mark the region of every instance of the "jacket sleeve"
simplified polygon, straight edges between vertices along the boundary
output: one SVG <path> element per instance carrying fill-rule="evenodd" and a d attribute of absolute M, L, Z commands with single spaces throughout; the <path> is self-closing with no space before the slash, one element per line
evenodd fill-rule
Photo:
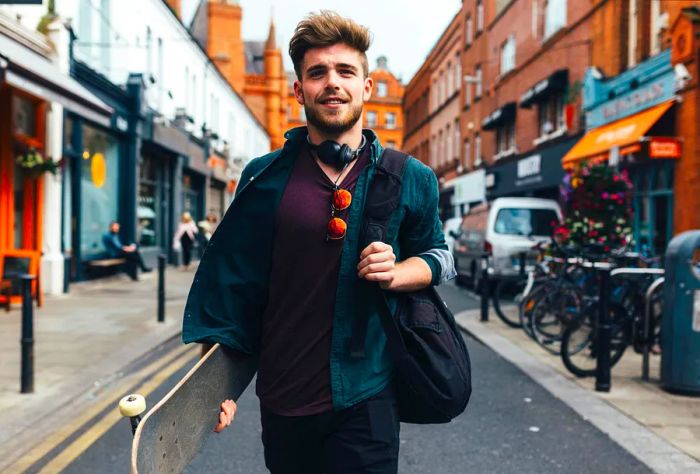
<path fill-rule="evenodd" d="M 432 275 L 431 284 L 436 285 L 455 277 L 454 262 L 446 244 L 439 215 L 439 194 L 437 178 L 432 170 L 416 160 L 411 160 L 412 169 L 406 169 L 410 174 L 404 178 L 402 195 L 408 204 L 404 223 L 401 228 L 400 241 L 402 252 L 406 257 L 416 256 L 423 259 L 431 269 Z"/>

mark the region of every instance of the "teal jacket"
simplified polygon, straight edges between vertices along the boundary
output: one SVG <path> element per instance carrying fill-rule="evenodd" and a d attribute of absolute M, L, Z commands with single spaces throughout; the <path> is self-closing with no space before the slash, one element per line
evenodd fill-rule
<path fill-rule="evenodd" d="M 234 199 L 204 252 L 187 300 L 183 322 L 183 342 L 218 343 L 252 355 L 260 350 L 261 318 L 267 303 L 276 213 L 301 145 L 306 137 L 306 127 L 287 131 L 284 148 L 251 161 L 244 170 Z M 363 212 L 368 186 L 383 148 L 373 132 L 364 130 L 371 148 L 371 163 L 361 173 L 356 183 L 348 218 L 348 228 L 342 250 L 333 322 L 330 363 L 332 401 L 335 410 L 351 406 L 381 391 L 391 379 L 393 371 L 379 317 L 379 302 L 365 294 L 367 283 L 357 278 Z M 438 214 L 438 182 L 432 170 L 412 157 L 406 166 L 400 204 L 391 216 L 387 227 L 388 241 L 392 246 L 398 261 L 414 256 L 420 256 L 431 266 L 434 284 L 453 271 L 441 256 L 448 255 Z M 351 357 L 349 347 L 354 322 L 358 314 L 367 314 L 369 318 L 364 358 Z M 390 296 L 390 303 L 395 309 L 396 299 Z"/>

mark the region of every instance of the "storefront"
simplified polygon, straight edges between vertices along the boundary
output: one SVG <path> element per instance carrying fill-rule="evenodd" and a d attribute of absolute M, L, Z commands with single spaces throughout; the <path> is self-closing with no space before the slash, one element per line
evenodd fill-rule
<path fill-rule="evenodd" d="M 498 165 L 489 168 L 485 176 L 486 196 L 490 200 L 500 197 L 537 197 L 557 200 L 559 196 L 559 187 L 564 176 L 564 171 L 561 165 L 561 159 L 581 137 L 566 138 L 547 146 L 543 146 L 526 155 L 503 159 Z"/>
<path fill-rule="evenodd" d="M 449 196 L 449 205 L 445 211 L 445 219 L 452 217 L 461 217 L 468 212 L 471 207 L 486 200 L 485 191 L 485 170 L 479 169 L 450 180 L 443 185 L 442 193 Z"/>
<path fill-rule="evenodd" d="M 43 37 L 33 37 L 24 44 L 17 40 L 16 31 L 12 37 L 3 35 L 4 27 L 0 25 L 0 253 L 6 257 L 21 253 L 31 260 L 31 267 L 42 273 L 39 280 L 54 293 L 62 290 L 63 260 L 60 250 L 61 220 L 53 217 L 60 215 L 61 180 L 53 177 L 53 172 L 60 176 L 65 172 L 68 160 L 61 153 L 60 135 L 64 135 L 62 113 L 79 114 L 90 119 L 93 124 L 108 125 L 113 109 L 65 73 L 50 58 L 50 48 Z M 49 212 L 49 226 L 45 225 L 45 213 Z"/>
<path fill-rule="evenodd" d="M 590 69 L 584 81 L 584 103 L 588 132 L 567 154 L 562 161 L 563 167 L 568 169 L 582 162 L 606 162 L 611 166 L 616 166 L 628 171 L 634 185 L 633 198 L 633 211 L 634 237 L 636 249 L 654 255 L 662 255 L 673 234 L 674 190 L 675 161 L 681 157 L 681 142 L 676 135 L 676 118 L 675 78 L 670 59 L 670 51 L 665 51 L 614 78 L 602 79 Z"/>

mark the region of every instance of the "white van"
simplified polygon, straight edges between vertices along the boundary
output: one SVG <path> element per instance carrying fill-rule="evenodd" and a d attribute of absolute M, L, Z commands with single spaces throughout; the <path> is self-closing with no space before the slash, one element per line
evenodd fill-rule
<path fill-rule="evenodd" d="M 498 198 L 491 202 L 476 206 L 464 216 L 459 230 L 452 233 L 455 239 L 453 255 L 458 276 L 456 281 L 460 284 L 468 282 L 474 285 L 479 277 L 480 261 L 485 252 L 490 255 L 489 262 L 493 272 L 490 276 L 497 279 L 506 276 L 516 275 L 519 271 L 519 255 L 523 252 L 528 253 L 528 264 L 534 256 L 531 249 L 538 243 L 550 240 L 554 229 L 562 222 L 561 210 L 557 202 L 553 200 L 534 198 L 516 197 L 518 198 Z"/>

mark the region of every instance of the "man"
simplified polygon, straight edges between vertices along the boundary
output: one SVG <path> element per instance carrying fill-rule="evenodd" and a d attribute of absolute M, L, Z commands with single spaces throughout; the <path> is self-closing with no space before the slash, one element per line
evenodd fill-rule
<path fill-rule="evenodd" d="M 370 44 L 369 30 L 335 13 L 324 11 L 300 22 L 290 43 L 290 53 L 298 79 L 294 84 L 295 99 L 305 107 L 308 126 L 288 131 L 284 148 L 252 161 L 243 171 L 235 198 L 204 253 L 185 308 L 183 341 L 221 344 L 260 357 L 256 388 L 261 408 L 262 435 L 266 466 L 273 473 L 397 472 L 399 423 L 393 383 L 393 371 L 379 317 L 379 300 L 370 297 L 371 284 L 393 292 L 421 289 L 451 277 L 455 269 L 445 244 L 438 215 L 438 188 L 435 173 L 415 159 L 408 160 L 399 205 L 387 225 L 387 241 L 361 245 L 364 199 L 383 148 L 372 131 L 362 129 L 363 103 L 369 99 L 373 88 L 365 53 Z M 352 356 L 349 348 L 355 322 L 360 317 L 367 317 L 364 357 Z M 230 399 L 222 403 L 217 433 L 231 423 L 236 407 Z"/>
<path fill-rule="evenodd" d="M 145 266 L 136 244 L 124 245 L 119 237 L 120 225 L 116 220 L 110 223 L 109 231 L 103 235 L 102 241 L 107 253 L 110 258 L 123 258 L 127 260 L 126 271 L 133 281 L 138 281 L 138 267 L 145 273 L 152 271 L 152 269 Z"/>

